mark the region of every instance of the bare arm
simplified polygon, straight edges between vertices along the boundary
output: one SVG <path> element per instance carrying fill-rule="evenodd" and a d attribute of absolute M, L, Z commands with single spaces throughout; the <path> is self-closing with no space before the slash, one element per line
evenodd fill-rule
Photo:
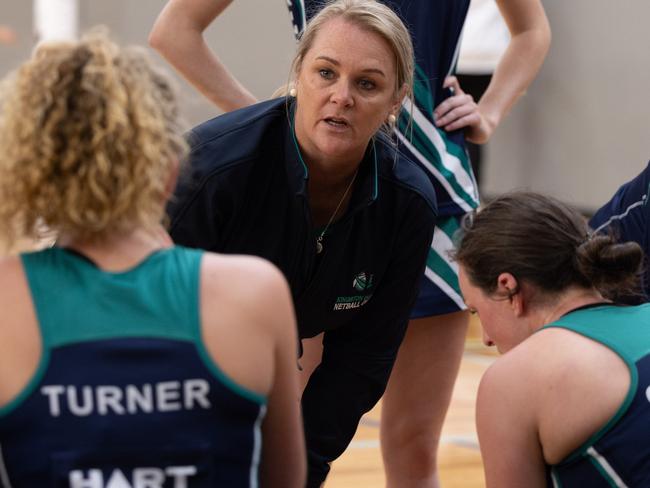
<path fill-rule="evenodd" d="M 0 44 L 13 44 L 16 42 L 17 38 L 15 31 L 7 25 L 0 25 Z"/>
<path fill-rule="evenodd" d="M 268 398 L 268 410 L 263 426 L 263 456 L 261 470 L 261 485 L 265 487 L 278 488 L 303 488 L 306 480 L 306 453 L 302 419 L 300 408 L 300 393 L 298 385 L 297 354 L 298 345 L 297 328 L 290 292 L 285 279 L 276 271 L 275 285 L 267 296 L 268 305 L 266 313 L 270 322 L 269 327 L 274 332 L 275 346 L 275 368 L 273 385 Z"/>
<path fill-rule="evenodd" d="M 20 258 L 16 256 L 0 258 L 0 309 L 6 311 L 0 318 L 0 407 L 4 407 L 18 396 L 28 384 L 30 380 L 36 372 L 42 352 L 42 341 L 26 273 Z"/>
<path fill-rule="evenodd" d="M 278 269 L 261 258 L 205 253 L 202 263 L 202 279 L 201 298 L 203 340 L 212 358 L 222 371 L 238 384 L 252 392 L 265 396 L 267 411 L 262 424 L 262 455 L 260 471 L 261 486 L 273 488 L 304 488 L 306 472 L 306 456 L 298 386 L 297 353 L 297 328 L 288 284 Z"/>
<path fill-rule="evenodd" d="M 487 488 L 515 487 L 542 488 L 546 486 L 545 464 L 541 445 L 539 441 L 534 395 L 529 389 L 530 382 L 525 377 L 526 363 L 521 361 L 514 361 L 507 357 L 503 357 L 490 367 L 481 380 L 477 401 L 477 428 L 484 465 Z"/>
<path fill-rule="evenodd" d="M 203 33 L 213 20 L 222 13 L 233 0 L 170 0 L 158 17 L 149 36 L 149 44 L 156 50 L 207 98 L 224 111 L 229 111 L 255 103 L 256 99 L 229 71 L 205 42 Z"/>
<path fill-rule="evenodd" d="M 442 102 L 435 110 L 436 125 L 450 131 L 465 127 L 467 140 L 478 144 L 487 142 L 496 128 L 518 99 L 524 93 L 539 71 L 550 46 L 551 34 L 549 24 L 540 0 L 496 0 L 502 14 L 511 34 L 511 40 L 494 73 L 488 88 L 477 105 L 471 96 L 464 93 L 455 77 L 448 77 L 443 86 L 455 88 L 455 95 Z"/>

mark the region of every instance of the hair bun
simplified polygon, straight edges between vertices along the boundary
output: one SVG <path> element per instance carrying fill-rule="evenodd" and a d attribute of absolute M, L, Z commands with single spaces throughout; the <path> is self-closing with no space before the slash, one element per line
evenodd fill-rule
<path fill-rule="evenodd" d="M 644 255 L 641 247 L 635 242 L 628 242 L 618 243 L 612 235 L 597 235 L 582 243 L 578 248 L 576 254 L 577 268 L 592 284 L 606 293 L 614 289 L 624 289 L 631 290 L 635 289 L 638 281 L 638 275 L 641 270 Z"/>

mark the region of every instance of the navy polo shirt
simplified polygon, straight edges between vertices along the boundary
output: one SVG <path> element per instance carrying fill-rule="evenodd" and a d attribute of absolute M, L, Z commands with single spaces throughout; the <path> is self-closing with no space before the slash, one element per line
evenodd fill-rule
<path fill-rule="evenodd" d="M 421 169 L 398 152 L 388 140 L 379 136 L 369 145 L 359 170 L 348 209 L 344 215 L 330 226 L 323 240 L 324 252 L 316 254 L 316 238 L 322 231 L 312 226 L 307 191 L 309 174 L 300 157 L 289 119 L 294 108 L 283 98 L 260 103 L 210 120 L 192 130 L 190 164 L 168 209 L 171 220 L 170 233 L 177 244 L 220 252 L 251 254 L 268 259 L 280 268 L 290 284 L 296 308 L 300 338 L 311 337 L 325 331 L 323 361 L 313 374 L 303 396 L 303 411 L 309 457 L 310 487 L 326 477 L 329 462 L 341 454 L 353 436 L 361 415 L 372 408 L 383 393 L 408 321 L 410 309 L 416 297 L 436 221 L 436 206 L 433 188 Z"/>

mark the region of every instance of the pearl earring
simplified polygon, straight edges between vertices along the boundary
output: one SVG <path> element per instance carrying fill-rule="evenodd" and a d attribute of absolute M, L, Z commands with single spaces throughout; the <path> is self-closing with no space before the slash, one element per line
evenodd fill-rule
<path fill-rule="evenodd" d="M 396 123 L 397 119 L 395 115 L 391 113 L 390 115 L 389 113 L 387 120 L 388 120 L 388 124 L 392 127 L 394 127 Z"/>
<path fill-rule="evenodd" d="M 295 87 L 292 87 L 289 91 L 289 95 L 294 98 L 296 97 L 297 93 L 297 91 Z"/>

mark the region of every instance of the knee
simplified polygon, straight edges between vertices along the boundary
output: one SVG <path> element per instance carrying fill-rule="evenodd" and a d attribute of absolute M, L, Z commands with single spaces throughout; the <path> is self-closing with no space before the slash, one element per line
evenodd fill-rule
<path fill-rule="evenodd" d="M 408 472 L 413 478 L 427 478 L 433 476 L 436 472 L 439 437 L 432 429 L 423 428 L 422 423 L 406 421 L 402 423 L 394 423 L 391 427 L 384 429 L 382 425 L 381 440 L 385 463 L 389 470 L 391 465 L 395 467 L 395 471 Z"/>

